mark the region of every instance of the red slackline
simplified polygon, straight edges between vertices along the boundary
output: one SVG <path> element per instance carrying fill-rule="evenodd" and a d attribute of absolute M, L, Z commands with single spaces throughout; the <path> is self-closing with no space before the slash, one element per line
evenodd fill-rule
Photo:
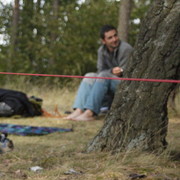
<path fill-rule="evenodd" d="M 0 74 L 11 75 L 18 75 L 33 76 L 40 76 L 53 77 L 57 77 L 72 78 L 85 78 L 100 79 L 105 79 L 120 80 L 136 81 L 154 82 L 158 82 L 173 83 L 180 83 L 180 80 L 176 80 L 164 79 L 151 79 L 135 78 L 122 78 L 116 77 L 118 78 L 112 77 L 91 77 L 71 75 L 60 75 L 44 74 L 38 74 L 24 73 L 20 73 L 4 72 L 0 72 Z"/>

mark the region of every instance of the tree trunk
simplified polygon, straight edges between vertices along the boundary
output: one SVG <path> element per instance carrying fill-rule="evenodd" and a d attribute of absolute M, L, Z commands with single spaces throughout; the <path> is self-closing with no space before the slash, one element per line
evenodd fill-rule
<path fill-rule="evenodd" d="M 11 43 L 12 47 L 13 45 L 13 49 L 15 49 L 15 46 L 17 42 L 17 33 L 19 18 L 19 0 L 15 0 L 14 4 L 13 15 L 12 28 Z"/>
<path fill-rule="evenodd" d="M 7 71 L 11 71 L 12 70 L 13 62 L 12 64 L 14 56 L 15 54 L 14 55 L 17 46 L 18 32 L 19 15 L 19 0 L 15 0 L 14 2 L 12 22 L 11 31 L 11 36 L 10 43 L 11 43 L 10 47 L 9 58 L 7 67 Z"/>
<path fill-rule="evenodd" d="M 168 122 L 167 109 L 167 103 L 170 92 L 175 88 L 176 84 L 174 83 L 153 82 L 123 81 L 118 88 L 110 111 L 107 116 L 103 127 L 90 143 L 87 148 L 87 152 L 96 151 L 127 151 L 135 149 L 157 152 L 162 152 L 167 145 L 166 139 Z M 138 39 L 136 43 L 134 51 L 128 62 L 126 71 L 123 77 L 158 79 L 180 79 L 180 33 L 180 11 L 179 13 L 180 5 L 180 0 L 156 0 L 142 23 L 142 25 Z"/>
<path fill-rule="evenodd" d="M 119 11 L 119 20 L 118 31 L 120 39 L 127 42 L 128 41 L 129 25 L 130 15 L 131 11 L 132 7 L 131 9 L 132 4 L 132 0 L 121 0 Z"/>
<path fill-rule="evenodd" d="M 21 8 L 20 25 L 21 29 L 20 31 L 20 35 L 19 42 L 20 40 L 19 47 L 20 51 L 18 52 L 23 52 L 23 53 L 25 56 L 25 58 L 23 62 L 21 63 L 25 64 L 23 63 L 27 64 L 24 66 L 31 68 L 29 69 L 33 69 L 34 67 L 34 53 L 32 53 L 32 46 L 34 38 L 34 31 L 35 25 L 34 21 L 35 13 L 34 8 L 35 10 L 34 1 L 30 0 L 32 1 L 27 0 L 23 0 L 22 3 Z"/>

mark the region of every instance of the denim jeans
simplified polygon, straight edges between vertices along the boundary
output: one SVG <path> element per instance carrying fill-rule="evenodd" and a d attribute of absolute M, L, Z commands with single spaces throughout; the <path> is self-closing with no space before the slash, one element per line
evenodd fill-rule
<path fill-rule="evenodd" d="M 73 107 L 74 109 L 79 108 L 83 110 L 88 109 L 92 110 L 96 115 L 99 114 L 102 103 L 104 98 L 108 91 L 109 92 L 110 91 L 114 93 L 118 84 L 122 81 L 119 80 L 105 79 L 84 78 L 81 83 L 78 90 Z M 100 72 L 99 74 L 95 73 L 88 73 L 84 76 L 89 77 L 116 77 L 118 76 L 114 76 L 112 73 L 108 72 Z"/>

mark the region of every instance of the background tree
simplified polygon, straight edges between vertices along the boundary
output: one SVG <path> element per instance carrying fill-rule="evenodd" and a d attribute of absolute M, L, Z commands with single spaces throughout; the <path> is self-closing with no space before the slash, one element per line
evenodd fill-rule
<path fill-rule="evenodd" d="M 14 2 L 13 11 L 13 16 L 11 30 L 11 46 L 9 55 L 8 69 L 11 70 L 12 63 L 11 59 L 12 59 L 14 55 L 15 56 L 14 52 L 15 53 L 18 41 L 18 32 L 19 16 L 19 0 L 15 0 Z"/>
<path fill-rule="evenodd" d="M 128 40 L 129 31 L 130 17 L 132 6 L 132 2 L 134 1 L 130 0 L 121 0 L 120 2 L 119 15 L 118 30 L 119 35 L 120 39 L 127 42 Z"/>
<path fill-rule="evenodd" d="M 119 151 L 136 149 L 159 152 L 166 148 L 167 144 L 166 139 L 168 123 L 167 108 L 167 103 L 170 92 L 174 89 L 176 84 L 171 83 L 149 82 L 125 81 L 120 84 L 120 85 L 115 96 L 111 110 L 106 118 L 104 126 L 88 146 L 87 151 L 103 150 L 106 151 Z M 180 4 L 178 0 L 158 0 L 154 2 L 147 16 L 142 23 L 142 25 L 138 40 L 133 54 L 129 60 L 127 66 L 127 70 L 124 75 L 125 77 L 159 79 L 180 79 L 180 61 L 179 57 L 180 53 L 180 20 L 180 11 L 179 13 Z"/>
<path fill-rule="evenodd" d="M 12 11 L 13 7 L 14 6 L 10 5 L 5 6 L 1 1 L 0 4 L 0 42 L 1 40 L 0 49 L 0 70 L 3 71 L 7 71 L 9 66 L 8 61 L 10 49 L 10 35 L 12 31 L 11 26 L 12 18 L 13 17 L 8 15 L 12 14 L 11 15 L 14 13 Z M 5 79 L 1 78 L 0 81 L 3 82 L 4 80 Z"/>

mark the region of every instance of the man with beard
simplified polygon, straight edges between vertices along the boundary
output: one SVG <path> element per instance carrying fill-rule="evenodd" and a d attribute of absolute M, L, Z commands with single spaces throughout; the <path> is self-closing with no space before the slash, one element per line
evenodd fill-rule
<path fill-rule="evenodd" d="M 124 42 L 119 39 L 117 30 L 114 26 L 108 25 L 104 25 L 101 29 L 100 36 L 102 43 L 98 50 L 98 58 L 97 65 L 98 73 L 87 73 L 84 77 L 101 77 L 99 78 L 108 77 L 113 78 L 122 77 L 123 73 L 125 70 L 127 60 L 129 56 L 133 49 L 128 43 Z M 74 112 L 65 118 L 68 119 L 78 121 L 88 121 L 95 120 L 95 116 L 99 114 L 101 108 L 106 95 L 109 93 L 114 93 L 117 86 L 122 80 L 106 79 L 84 78 L 81 83 L 73 106 Z"/>

